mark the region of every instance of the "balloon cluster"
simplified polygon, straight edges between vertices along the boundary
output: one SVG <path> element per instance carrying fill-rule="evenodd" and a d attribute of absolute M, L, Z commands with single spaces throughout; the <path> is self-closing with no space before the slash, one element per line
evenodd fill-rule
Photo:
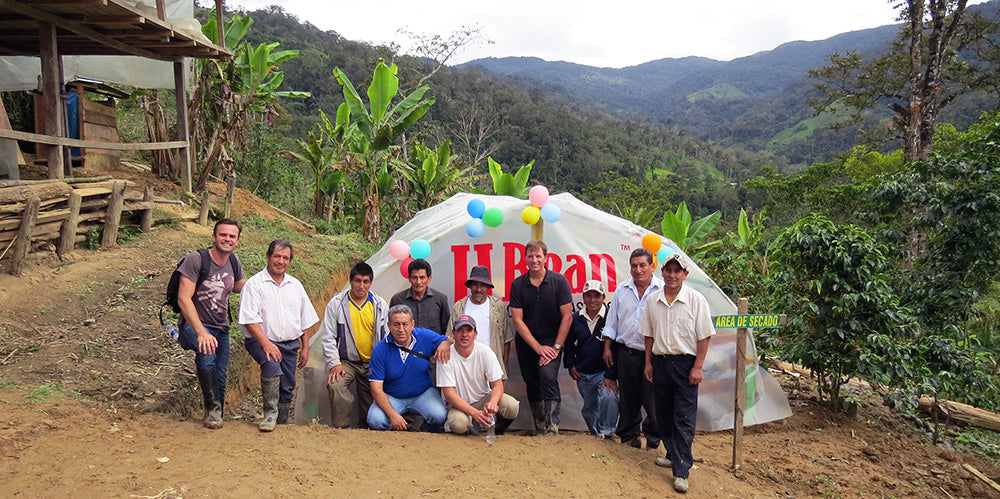
<path fill-rule="evenodd" d="M 401 274 L 405 279 L 409 279 L 409 264 L 416 259 L 425 259 L 430 256 L 431 250 L 431 246 L 429 242 L 423 239 L 418 239 L 409 244 L 401 240 L 396 240 L 389 244 L 389 249 L 390 255 L 396 259 L 401 261 L 399 269 Z"/>
<path fill-rule="evenodd" d="M 536 225 L 540 219 L 548 223 L 554 223 L 561 218 L 561 210 L 558 206 L 548 203 L 549 195 L 548 189 L 542 185 L 536 185 L 529 190 L 529 201 L 532 203 L 522 211 L 521 216 L 522 221 L 529 225 Z"/>
<path fill-rule="evenodd" d="M 668 257 L 677 251 L 672 248 L 662 245 L 662 240 L 660 236 L 654 233 L 649 233 L 642 237 L 642 247 L 650 251 L 654 256 L 654 266 L 659 266 L 659 263 L 664 261 Z"/>
<path fill-rule="evenodd" d="M 471 237 L 476 238 L 482 235 L 485 231 L 485 227 L 497 227 L 501 225 L 503 221 L 503 213 L 499 208 L 495 207 L 487 209 L 484 202 L 479 199 L 472 199 L 467 205 L 467 211 L 472 218 L 466 225 L 466 232 Z"/>

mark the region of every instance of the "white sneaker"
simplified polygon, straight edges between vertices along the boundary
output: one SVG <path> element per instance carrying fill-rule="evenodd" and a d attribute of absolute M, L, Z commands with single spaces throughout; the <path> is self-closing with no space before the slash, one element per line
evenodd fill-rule
<path fill-rule="evenodd" d="M 660 467 L 667 468 L 672 468 L 672 463 L 669 458 L 663 457 L 657 457 L 655 461 L 655 464 Z"/>
<path fill-rule="evenodd" d="M 674 487 L 675 491 L 682 492 L 687 492 L 689 488 L 687 479 L 678 477 L 674 481 Z"/>

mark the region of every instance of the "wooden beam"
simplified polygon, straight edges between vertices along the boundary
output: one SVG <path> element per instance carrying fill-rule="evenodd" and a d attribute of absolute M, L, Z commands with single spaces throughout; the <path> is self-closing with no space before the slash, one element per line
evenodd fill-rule
<path fill-rule="evenodd" d="M 989 486 L 996 492 L 1000 493 L 1000 484 L 998 484 L 989 478 L 984 474 L 970 464 L 965 463 L 961 466 L 965 469 L 981 480 Z"/>
<path fill-rule="evenodd" d="M 61 100 L 60 93 L 61 85 L 56 27 L 52 24 L 43 22 L 39 26 L 39 45 L 42 87 L 41 103 L 43 103 L 42 118 L 46 134 L 56 137 L 64 137 Z M 55 144 L 49 147 L 44 147 L 43 155 L 47 161 L 48 171 L 48 178 L 54 179 L 64 178 L 63 167 L 63 149 L 61 145 Z"/>
<path fill-rule="evenodd" d="M 185 62 L 181 60 L 173 63 L 174 77 L 174 86 L 177 120 L 176 125 L 177 139 L 186 145 L 178 151 L 179 168 L 178 169 L 182 188 L 185 193 L 192 193 L 191 158 L 190 138 L 188 127 L 189 122 L 186 89 L 186 71 Z"/>
<path fill-rule="evenodd" d="M 110 23 L 133 24 L 145 24 L 145 17 L 142 16 L 129 14 L 130 15 L 84 15 L 80 20 L 87 23 L 99 23 L 103 25 Z"/>
<path fill-rule="evenodd" d="M 95 30 L 74 22 L 69 21 L 59 16 L 13 0 L 0 0 L 0 7 L 21 14 L 37 19 L 41 22 L 59 26 L 62 29 L 82 36 L 106 46 L 111 47 L 123 53 L 159 60 L 170 60 L 170 58 L 160 54 L 135 47 L 107 36 Z M 98 2 L 99 5 L 107 2 Z"/>
<path fill-rule="evenodd" d="M 63 137 L 53 137 L 49 135 L 29 133 L 11 130 L 0 130 L 0 139 L 9 139 L 70 147 L 77 147 L 97 149 L 130 151 L 147 150 L 163 150 L 184 148 L 188 147 L 188 143 L 183 141 L 156 142 L 146 143 L 121 143 L 74 139 Z"/>

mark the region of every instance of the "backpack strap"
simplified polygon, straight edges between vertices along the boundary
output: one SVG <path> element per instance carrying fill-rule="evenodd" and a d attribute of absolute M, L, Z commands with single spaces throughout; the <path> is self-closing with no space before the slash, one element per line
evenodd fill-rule
<path fill-rule="evenodd" d="M 198 287 L 207 278 L 211 268 L 211 256 L 208 248 L 203 248 L 198 250 L 201 257 L 201 264 L 197 280 L 195 284 L 195 290 L 196 292 Z"/>

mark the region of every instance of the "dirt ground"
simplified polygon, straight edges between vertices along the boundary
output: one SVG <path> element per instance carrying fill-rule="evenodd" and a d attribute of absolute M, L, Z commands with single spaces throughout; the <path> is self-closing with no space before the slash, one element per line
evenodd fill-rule
<path fill-rule="evenodd" d="M 187 250 L 206 243 L 211 229 L 183 222 L 180 226 L 155 228 L 150 234 L 114 250 L 78 251 L 62 263 L 53 255 L 33 255 L 22 277 L 0 276 L 0 496 L 59 497 L 84 494 L 119 497 L 310 496 L 371 497 L 455 497 L 673 497 L 669 472 L 653 465 L 657 452 L 637 449 L 572 432 L 553 437 L 505 435 L 489 446 L 482 438 L 334 429 L 320 425 L 284 426 L 269 434 L 255 430 L 260 411 L 253 374 L 236 343 L 232 371 L 225 427 L 214 431 L 203 428 L 197 418 L 200 406 L 191 353 L 183 351 L 162 332 L 156 317 L 170 270 Z M 778 374 L 793 402 L 793 418 L 746 429 L 741 470 L 731 471 L 733 432 L 701 433 L 695 438 L 690 497 L 1000 497 L 996 492 L 961 466 L 968 463 L 994 480 L 1000 480 L 1000 469 L 977 457 L 934 446 L 912 424 L 884 408 L 875 397 L 866 397 L 856 417 L 834 414 L 816 404 L 808 384 L 793 391 L 792 378 Z M 260 207 L 260 201 L 239 193 L 235 211 Z"/>

